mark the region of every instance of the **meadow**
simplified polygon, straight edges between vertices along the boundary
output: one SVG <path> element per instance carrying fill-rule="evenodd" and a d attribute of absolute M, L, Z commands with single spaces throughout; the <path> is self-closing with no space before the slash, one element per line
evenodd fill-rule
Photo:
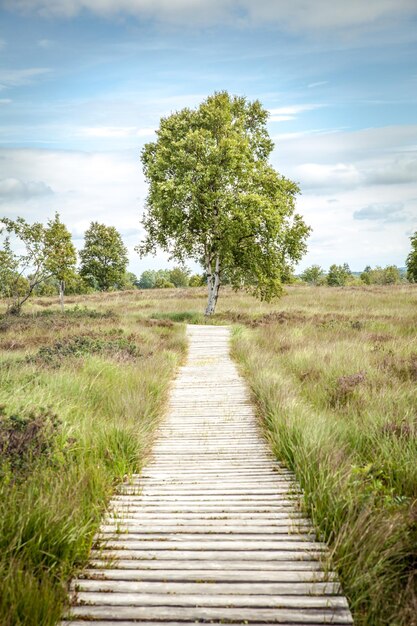
<path fill-rule="evenodd" d="M 232 353 L 250 387 L 262 427 L 277 457 L 294 471 L 303 489 L 303 506 L 312 518 L 319 536 L 329 543 L 331 564 L 338 572 L 358 625 L 417 625 L 417 291 L 414 285 L 333 288 L 296 285 L 287 288 L 285 297 L 272 304 L 261 303 L 246 294 L 222 291 L 215 316 L 208 323 L 233 324 Z M 142 466 L 151 448 L 173 376 L 186 351 L 185 323 L 205 323 L 203 314 L 206 297 L 204 288 L 131 291 L 68 297 L 65 314 L 60 313 L 56 298 L 34 298 L 21 317 L 0 317 L 0 447 L 4 457 L 0 478 L 0 573 L 3 583 L 0 596 L 0 624 L 55 625 L 63 606 L 67 580 L 84 564 L 106 502 L 116 483 Z"/>

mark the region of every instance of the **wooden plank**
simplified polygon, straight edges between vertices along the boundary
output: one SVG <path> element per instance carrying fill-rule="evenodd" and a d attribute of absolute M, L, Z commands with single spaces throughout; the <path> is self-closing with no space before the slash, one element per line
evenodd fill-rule
<path fill-rule="evenodd" d="M 100 529 L 100 533 L 118 533 L 145 534 L 166 534 L 184 533 L 201 536 L 203 534 L 211 535 L 213 534 L 230 535 L 234 536 L 239 533 L 244 533 L 248 536 L 261 534 L 268 536 L 276 534 L 281 535 L 281 534 L 296 535 L 300 533 L 309 533 L 313 531 L 313 527 L 309 523 L 301 524 L 292 523 L 247 525 L 235 523 L 231 524 L 226 524 L 220 521 L 217 523 L 212 524 L 200 522 L 197 524 L 193 524 L 186 521 L 183 523 L 176 523 L 169 520 L 164 520 L 151 525 L 149 524 L 149 520 L 144 520 L 141 525 L 140 520 L 121 520 L 105 523 L 103 523 Z"/>
<path fill-rule="evenodd" d="M 254 502 L 258 501 L 265 502 L 275 502 L 278 495 L 283 494 L 287 497 L 296 493 L 293 488 L 289 494 L 289 487 L 277 487 L 273 489 L 260 488 L 235 490 L 224 488 L 222 491 L 212 492 L 203 489 L 192 491 L 181 491 L 177 494 L 162 490 L 159 494 L 151 492 L 144 487 L 143 489 L 126 486 L 123 490 L 113 497 L 113 501 L 124 501 L 128 495 L 143 496 L 146 501 L 150 503 L 162 501 L 182 501 L 187 502 L 191 500 L 199 502 L 219 502 L 224 503 L 225 500 L 229 502 L 242 501 L 249 501 Z"/>
<path fill-rule="evenodd" d="M 158 621 L 156 624 L 155 621 L 131 620 L 127 621 L 125 620 L 113 619 L 111 623 L 107 620 L 94 619 L 89 622 L 96 626 L 110 626 L 110 624 L 117 624 L 117 626 L 187 626 L 193 626 L 197 623 L 207 623 L 196 620 L 191 622 L 183 621 L 179 622 L 167 621 Z M 76 619 L 68 621 L 66 620 L 60 622 L 60 626 L 86 626 L 86 620 L 80 620 Z M 210 620 L 210 626 L 224 626 L 224 622 L 222 621 Z M 245 623 L 233 621 L 233 626 L 248 626 L 247 620 Z M 294 622 L 289 623 L 290 622 L 279 622 L 280 626 L 294 626 Z M 317 626 L 317 621 L 315 624 L 303 622 L 303 626 Z M 262 626 L 269 626 L 264 622 Z M 322 624 L 325 622 L 319 622 Z"/>
<path fill-rule="evenodd" d="M 179 622 L 167 621 L 150 622 L 141 620 L 113 620 L 110 623 L 106 620 L 94 619 L 89 622 L 96 626 L 110 626 L 110 624 L 117 624 L 117 626 L 187 626 L 193 626 L 197 623 L 207 623 L 197 620 L 191 622 L 183 621 Z M 60 622 L 60 626 L 86 626 L 86 620 L 80 620 L 76 619 L 69 621 L 65 620 Z M 210 626 L 224 626 L 224 622 L 222 621 L 210 620 Z M 247 620 L 245 623 L 233 621 L 233 626 L 247 626 L 249 622 Z M 280 626 L 294 626 L 294 622 L 284 621 L 286 622 L 279 622 Z M 317 626 L 318 623 L 309 623 L 303 622 L 303 626 Z M 262 626 L 268 626 L 268 624 L 263 623 Z M 320 624 L 324 624 L 324 622 L 320 622 Z"/>
<path fill-rule="evenodd" d="M 235 560 L 244 561 L 255 561 L 259 563 L 263 561 L 296 560 L 295 561 L 319 560 L 321 550 L 312 548 L 304 550 L 298 549 L 268 550 L 264 551 L 256 550 L 248 550 L 244 553 L 240 550 L 179 550 L 168 550 L 124 549 L 102 549 L 92 549 L 91 554 L 92 558 L 105 558 L 113 560 L 120 559 L 169 560 L 174 559 L 186 561 L 188 560 L 211 561 L 213 560 L 230 562 Z"/>
<path fill-rule="evenodd" d="M 330 596 L 340 593 L 340 587 L 339 583 L 317 582 L 313 583 L 305 582 L 274 583 L 268 582 L 231 583 L 207 582 L 189 582 L 131 581 L 121 580 L 79 579 L 74 582 L 73 588 L 77 591 L 85 591 L 121 593 L 160 594 L 180 595 L 179 594 L 238 596 L 236 595 L 266 596 L 270 595 L 277 596 Z"/>
<path fill-rule="evenodd" d="M 276 624 L 288 622 L 292 624 L 341 624 L 345 625 L 353 623 L 349 611 L 343 610 L 308 608 L 310 609 L 284 609 L 209 607 L 135 607 L 121 606 L 113 607 L 106 605 L 100 606 L 74 606 L 71 610 L 71 615 L 75 617 L 84 617 L 88 619 L 102 618 L 109 620 L 120 621 L 126 619 L 136 620 L 169 621 L 175 620 L 184 621 L 206 620 L 205 621 L 217 620 L 225 622 L 234 622 L 241 621 L 245 623 L 251 622 Z"/>
<path fill-rule="evenodd" d="M 175 511 L 162 512 L 153 510 L 149 511 L 143 510 L 129 512 L 113 510 L 108 512 L 105 519 L 118 519 L 121 513 L 127 519 L 141 520 L 145 523 L 147 521 L 156 523 L 160 520 L 170 520 L 175 523 L 176 520 L 187 521 L 191 521 L 199 523 L 213 522 L 238 523 L 242 522 L 248 524 L 252 521 L 255 525 L 260 524 L 276 524 L 280 523 L 284 520 L 290 523 L 299 523 L 302 521 L 307 521 L 301 511 L 292 509 L 291 507 L 284 507 L 282 511 L 274 509 L 270 512 L 257 511 L 253 512 L 227 511 L 224 513 L 210 512 L 202 513 L 198 511 L 185 512 Z"/>
<path fill-rule="evenodd" d="M 242 539 L 238 537 L 231 538 L 222 536 L 218 538 L 207 535 L 203 537 L 194 537 L 190 539 L 183 535 L 165 535 L 160 539 L 150 539 L 145 536 L 139 540 L 129 534 L 118 534 L 116 539 L 112 537 L 107 537 L 100 546 L 109 549 L 148 550 L 243 550 L 247 551 L 256 550 L 322 550 L 326 548 L 325 544 L 309 539 L 304 539 L 299 535 L 295 535 L 290 539 L 285 535 L 267 536 L 267 539 L 259 538 L 255 535 Z"/>
<path fill-rule="evenodd" d="M 191 570 L 179 569 L 165 569 L 161 571 L 145 569 L 88 569 L 83 571 L 82 576 L 88 579 L 138 581 L 172 581 L 197 583 L 221 582 L 267 583 L 282 583 L 286 584 L 301 583 L 314 583 L 335 581 L 334 575 L 316 569 L 296 570 L 292 569 L 274 570 L 264 568 L 259 570 L 246 570 L 242 569 L 222 570 L 195 569 Z"/>
<path fill-rule="evenodd" d="M 235 595 L 231 593 L 227 594 L 185 594 L 179 593 L 175 594 L 161 593 L 128 593 L 100 591 L 76 591 L 76 600 L 84 605 L 104 605 L 137 607 L 160 607 L 164 606 L 181 607 L 209 607 L 248 608 L 255 607 L 260 609 L 271 608 L 294 608 L 347 609 L 347 600 L 341 595 L 326 595 L 322 596 L 306 595 Z"/>
<path fill-rule="evenodd" d="M 113 568 L 124 569 L 162 570 L 165 572 L 172 569 L 177 569 L 182 573 L 186 571 L 194 571 L 203 569 L 206 571 L 221 571 L 225 572 L 232 571 L 260 571 L 264 572 L 275 571 L 322 571 L 322 566 L 320 560 L 297 560 L 285 558 L 285 557 L 280 560 L 269 561 L 253 560 L 243 560 L 244 555 L 240 554 L 237 558 L 229 561 L 217 559 L 213 560 L 204 559 L 204 562 L 198 559 L 192 558 L 185 559 L 179 558 L 177 554 L 172 554 L 171 559 L 164 559 L 159 560 L 155 558 L 123 558 L 123 556 L 117 559 L 104 558 L 102 553 L 99 551 L 95 554 L 91 552 L 90 566 L 99 569 Z"/>

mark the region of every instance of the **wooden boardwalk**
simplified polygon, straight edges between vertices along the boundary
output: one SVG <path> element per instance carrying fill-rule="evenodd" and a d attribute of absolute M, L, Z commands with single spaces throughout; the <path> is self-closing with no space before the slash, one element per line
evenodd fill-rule
<path fill-rule="evenodd" d="M 275 461 L 259 431 L 245 386 L 229 356 L 229 329 L 217 326 L 188 326 L 190 345 L 187 363 L 181 369 L 172 389 L 169 412 L 160 430 L 151 461 L 143 473 L 121 487 L 110 503 L 110 509 L 101 527 L 99 547 L 92 551 L 89 567 L 74 583 L 73 604 L 70 614 L 62 624 L 75 626 L 142 625 L 186 626 L 196 622 L 247 624 L 352 624 L 352 618 L 335 576 L 324 573 L 320 559 L 325 546 L 315 540 L 309 523 L 297 508 L 297 488 L 291 474 Z"/>

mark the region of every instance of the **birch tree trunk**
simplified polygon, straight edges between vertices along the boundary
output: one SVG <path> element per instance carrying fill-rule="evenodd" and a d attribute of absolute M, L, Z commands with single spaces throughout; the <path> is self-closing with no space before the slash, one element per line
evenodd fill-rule
<path fill-rule="evenodd" d="M 61 280 L 59 282 L 59 297 L 61 309 L 62 313 L 64 310 L 64 297 L 65 285 L 65 281 Z"/>
<path fill-rule="evenodd" d="M 214 314 L 217 302 L 220 286 L 220 260 L 217 254 L 216 259 L 215 268 L 213 272 L 210 262 L 207 267 L 208 287 L 208 301 L 205 313 L 206 316 L 210 316 Z"/>

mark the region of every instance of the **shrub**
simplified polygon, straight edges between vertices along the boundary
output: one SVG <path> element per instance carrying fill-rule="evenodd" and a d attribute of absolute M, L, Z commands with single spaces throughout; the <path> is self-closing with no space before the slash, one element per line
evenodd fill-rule
<path fill-rule="evenodd" d="M 51 456 L 56 444 L 56 439 L 60 426 L 60 422 L 56 414 L 49 409 L 31 410 L 27 413 L 13 413 L 8 415 L 3 405 L 0 409 L 0 455 L 3 460 L 3 472 L 0 468 L 0 474 L 4 472 L 7 465 L 14 473 L 27 471 L 34 460 Z"/>

